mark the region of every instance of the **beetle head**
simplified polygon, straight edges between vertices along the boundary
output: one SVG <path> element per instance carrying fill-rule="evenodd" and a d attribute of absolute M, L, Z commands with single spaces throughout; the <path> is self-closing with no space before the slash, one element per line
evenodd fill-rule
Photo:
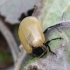
<path fill-rule="evenodd" d="M 42 46 L 36 47 L 32 47 L 33 49 L 32 54 L 37 57 L 42 57 L 47 53 L 47 49 L 43 44 Z"/>

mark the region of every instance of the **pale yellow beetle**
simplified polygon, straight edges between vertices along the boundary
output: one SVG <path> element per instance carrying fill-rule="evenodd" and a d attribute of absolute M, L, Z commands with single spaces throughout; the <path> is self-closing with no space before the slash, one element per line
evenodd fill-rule
<path fill-rule="evenodd" d="M 48 46 L 50 53 L 51 52 L 52 52 L 49 46 L 48 45 L 48 43 L 51 41 L 46 41 L 48 42 L 44 43 L 45 41 L 45 37 L 42 30 L 41 23 L 39 20 L 32 16 L 28 17 L 27 17 L 22 20 L 20 24 L 18 32 L 19 38 L 24 48 L 27 52 L 27 53 L 32 54 L 35 56 L 40 56 L 40 57 L 44 55 L 47 51 L 46 45 L 47 47 Z M 51 40 L 60 39 L 62 38 L 60 38 L 56 38 L 54 39 Z"/>

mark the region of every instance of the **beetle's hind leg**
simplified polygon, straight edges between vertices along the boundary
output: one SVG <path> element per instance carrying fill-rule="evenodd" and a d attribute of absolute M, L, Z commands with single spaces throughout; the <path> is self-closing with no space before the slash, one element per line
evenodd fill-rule
<path fill-rule="evenodd" d="M 49 44 L 51 41 L 59 39 L 60 40 L 64 38 L 58 37 L 60 38 L 56 38 L 49 40 L 45 43 L 43 44 L 47 47 L 48 47 L 50 53 L 51 51 L 51 53 L 56 55 L 51 49 L 49 45 Z"/>

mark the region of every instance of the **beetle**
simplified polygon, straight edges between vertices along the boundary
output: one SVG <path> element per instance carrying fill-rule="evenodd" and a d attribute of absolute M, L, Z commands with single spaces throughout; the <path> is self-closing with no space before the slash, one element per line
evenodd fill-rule
<path fill-rule="evenodd" d="M 54 54 L 56 53 L 52 52 L 48 44 L 49 44 L 49 42 L 53 41 L 51 40 L 62 39 L 60 36 L 60 38 L 56 38 L 48 41 L 46 43 L 45 40 L 45 35 L 43 35 L 47 32 L 47 28 L 43 33 L 42 29 L 41 22 L 36 18 L 32 16 L 31 16 L 24 18 L 21 22 L 19 27 L 18 34 L 20 40 L 24 48 L 27 52 L 28 53 L 33 55 L 34 56 L 39 57 L 37 56 L 41 57 L 47 53 L 47 46 L 49 50 L 49 51 Z"/>

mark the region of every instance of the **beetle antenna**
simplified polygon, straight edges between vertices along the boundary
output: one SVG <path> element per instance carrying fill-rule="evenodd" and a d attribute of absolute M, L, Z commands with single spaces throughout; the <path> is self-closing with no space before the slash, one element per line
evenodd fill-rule
<path fill-rule="evenodd" d="M 49 45 L 47 45 L 47 46 L 49 50 L 49 52 L 50 52 L 55 55 L 56 55 L 56 53 L 52 51 Z"/>
<path fill-rule="evenodd" d="M 50 52 L 56 55 L 51 49 L 49 45 L 50 42 L 54 40 L 60 39 L 60 40 L 64 38 L 58 37 L 60 38 L 56 38 L 49 40 L 45 43 L 44 44 L 47 48 L 48 46 L 49 52 Z"/>

